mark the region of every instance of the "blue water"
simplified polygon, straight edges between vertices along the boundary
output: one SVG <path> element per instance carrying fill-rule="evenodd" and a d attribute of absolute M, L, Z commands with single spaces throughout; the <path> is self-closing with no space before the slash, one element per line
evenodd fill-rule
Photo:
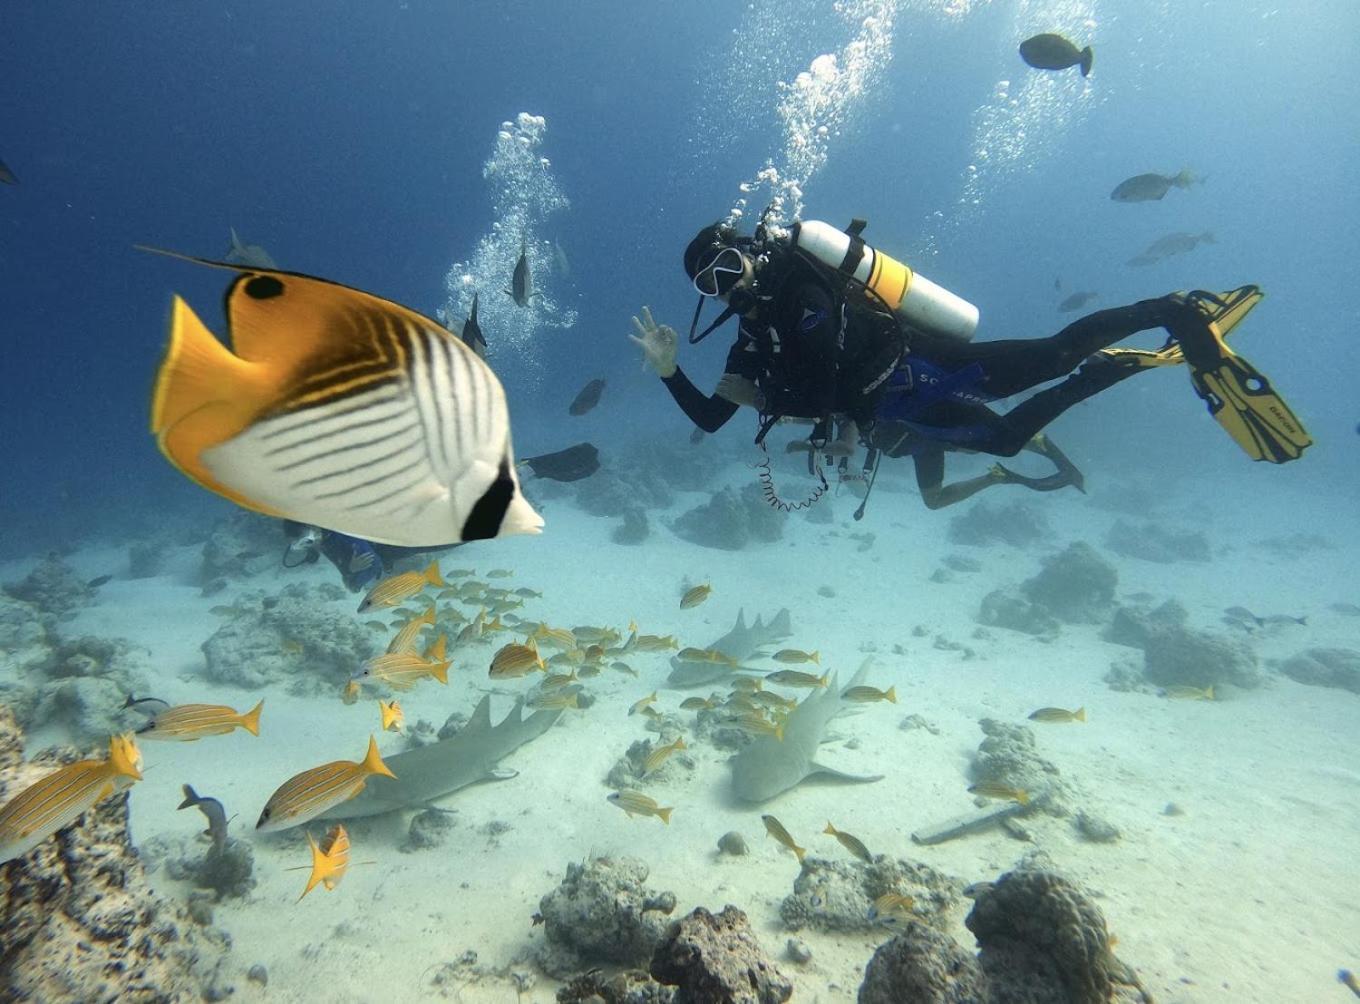
<path fill-rule="evenodd" d="M 229 224 L 291 268 L 349 282 L 432 313 L 442 301 L 442 275 L 492 223 L 481 170 L 499 122 L 527 110 L 549 120 L 545 152 L 572 205 L 544 233 L 560 240 L 573 262 L 571 285 L 561 291 L 580 320 L 531 346 L 553 394 L 517 395 L 517 352 L 491 356 L 511 392 L 522 452 L 560 445 L 548 431 L 577 387 L 595 374 L 611 378 L 610 405 L 684 430 L 666 397 L 641 376 L 624 337 L 628 315 L 645 301 L 679 326 L 691 300 L 677 258 L 690 233 L 731 206 L 737 182 L 781 151 L 775 85 L 844 42 L 847 30 L 824 3 L 789 6 L 783 32 L 740 49 L 768 53 L 743 71 L 733 39 L 744 10 L 720 1 L 638 8 L 613 3 L 461 5 L 405 3 L 95 5 L 55 0 L 8 11 L 0 43 L 7 84 L 0 90 L 0 153 L 22 182 L 0 193 L 0 313 L 7 338 L 0 469 L 5 470 L 1 547 L 18 552 L 152 497 L 171 507 L 203 501 L 157 457 L 145 429 L 149 383 L 161 348 L 170 291 L 182 292 L 211 317 L 222 276 L 133 252 L 136 241 L 219 256 Z M 1187 286 L 1221 287 L 1256 280 L 1270 294 L 1241 345 L 1287 394 L 1320 443 L 1304 463 L 1268 477 L 1355 484 L 1355 308 L 1346 295 L 1357 251 L 1356 10 L 1346 3 L 1311 3 L 1299 10 L 1233 1 L 1166 13 L 1144 4 L 1052 5 L 1053 14 L 1092 13 L 1097 60 L 1084 109 L 1064 125 L 1027 121 L 1037 152 L 983 187 L 983 206 L 917 264 L 983 308 L 982 337 L 1045 335 L 1059 326 L 1052 281 L 1101 292 L 1100 306 Z M 902 10 L 888 69 L 860 101 L 807 192 L 807 215 L 841 222 L 856 214 L 872 219 L 869 237 L 910 258 L 938 210 L 953 218 L 975 138 L 974 114 L 1003 78 L 1017 85 L 1029 72 L 1013 51 L 1018 26 L 1045 25 L 1044 4 L 990 4 L 958 18 Z M 1175 454 L 1184 427 L 1195 450 L 1227 451 L 1178 379 L 1164 380 L 1153 403 L 1124 388 L 1061 423 L 1066 439 L 1092 454 L 1150 444 Z M 1119 206 L 1105 196 L 1127 174 L 1186 166 L 1209 177 L 1208 184 L 1157 203 Z M 1141 271 L 1121 263 L 1156 237 L 1176 229 L 1215 229 L 1220 243 Z M 720 338 L 682 360 L 703 377 L 721 364 Z M 1237 478 L 1267 476 L 1236 463 Z"/>

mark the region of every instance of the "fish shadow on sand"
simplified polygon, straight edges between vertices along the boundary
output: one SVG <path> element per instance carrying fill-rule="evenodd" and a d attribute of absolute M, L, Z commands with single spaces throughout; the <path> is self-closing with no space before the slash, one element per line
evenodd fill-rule
<path fill-rule="evenodd" d="M 396 779 L 379 775 L 370 778 L 362 792 L 325 813 L 323 819 L 344 819 L 379 815 L 406 809 L 428 808 L 435 801 L 473 784 L 489 780 L 509 780 L 519 772 L 497 767 L 499 760 L 547 731 L 563 713 L 561 709 L 538 710 L 527 716 L 523 715 L 524 699 L 519 697 L 505 718 L 497 725 L 491 725 L 488 694 L 482 698 L 465 726 L 456 734 L 446 739 L 384 758 Z"/>
<path fill-rule="evenodd" d="M 851 703 L 842 698 L 843 692 L 862 683 L 873 663 L 867 658 L 850 682 L 843 689 L 834 675 L 826 687 L 812 693 L 797 706 L 784 722 L 782 740 L 773 736 L 761 736 L 732 759 L 732 794 L 736 803 L 756 803 L 765 802 L 815 776 L 820 780 L 848 783 L 866 783 L 882 779 L 883 775 L 860 775 L 847 773 L 821 763 L 816 759 L 828 724 Z"/>

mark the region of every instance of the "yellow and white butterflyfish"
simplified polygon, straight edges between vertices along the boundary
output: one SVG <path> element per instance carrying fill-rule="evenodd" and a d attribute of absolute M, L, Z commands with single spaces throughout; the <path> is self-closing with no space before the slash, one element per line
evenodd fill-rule
<path fill-rule="evenodd" d="M 296 273 L 219 262 L 168 252 L 161 253 L 237 273 L 224 296 L 231 348 L 219 341 L 180 296 L 173 299 L 168 347 L 156 376 L 150 426 L 165 457 L 190 479 L 246 508 L 386 544 L 426 546 L 540 531 L 543 522 L 521 493 L 513 455 L 509 411 L 502 385 L 486 363 L 435 321 L 396 303 L 338 283 Z"/>

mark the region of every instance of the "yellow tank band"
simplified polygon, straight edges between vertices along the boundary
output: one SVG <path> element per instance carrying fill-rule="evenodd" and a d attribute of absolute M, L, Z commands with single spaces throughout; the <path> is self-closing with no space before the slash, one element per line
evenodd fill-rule
<path fill-rule="evenodd" d="M 891 309 L 896 310 L 900 305 L 907 292 L 912 276 L 911 268 L 880 251 L 876 251 L 873 265 L 867 286 L 881 297 Z"/>

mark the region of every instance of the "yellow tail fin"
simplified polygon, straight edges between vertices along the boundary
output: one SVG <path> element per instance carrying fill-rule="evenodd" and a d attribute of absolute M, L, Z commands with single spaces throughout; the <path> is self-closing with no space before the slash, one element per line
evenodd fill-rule
<path fill-rule="evenodd" d="M 437 561 L 432 561 L 423 574 L 426 581 L 431 585 L 443 588 L 446 584 L 442 577 Z"/>
<path fill-rule="evenodd" d="M 888 689 L 884 697 L 891 703 L 896 704 L 897 700 L 895 692 L 895 685 Z"/>
<path fill-rule="evenodd" d="M 367 752 L 361 764 L 363 772 L 370 775 L 379 774 L 395 779 L 396 777 L 381 759 L 375 737 L 371 735 Z"/>
<path fill-rule="evenodd" d="M 448 672 L 451 662 L 447 660 L 443 660 L 431 666 L 431 674 L 442 684 L 447 685 L 448 679 Z"/>
<path fill-rule="evenodd" d="M 264 702 L 263 698 L 250 712 L 240 716 L 240 725 L 253 735 L 259 737 L 259 721 Z"/>
<path fill-rule="evenodd" d="M 1075 712 L 1073 716 L 1075 720 L 1083 722 L 1087 721 L 1085 708 L 1081 707 Z"/>
<path fill-rule="evenodd" d="M 658 816 L 665 824 L 669 825 L 671 814 L 673 811 L 673 807 L 668 807 L 666 808 L 659 808 L 655 811 Z"/>

